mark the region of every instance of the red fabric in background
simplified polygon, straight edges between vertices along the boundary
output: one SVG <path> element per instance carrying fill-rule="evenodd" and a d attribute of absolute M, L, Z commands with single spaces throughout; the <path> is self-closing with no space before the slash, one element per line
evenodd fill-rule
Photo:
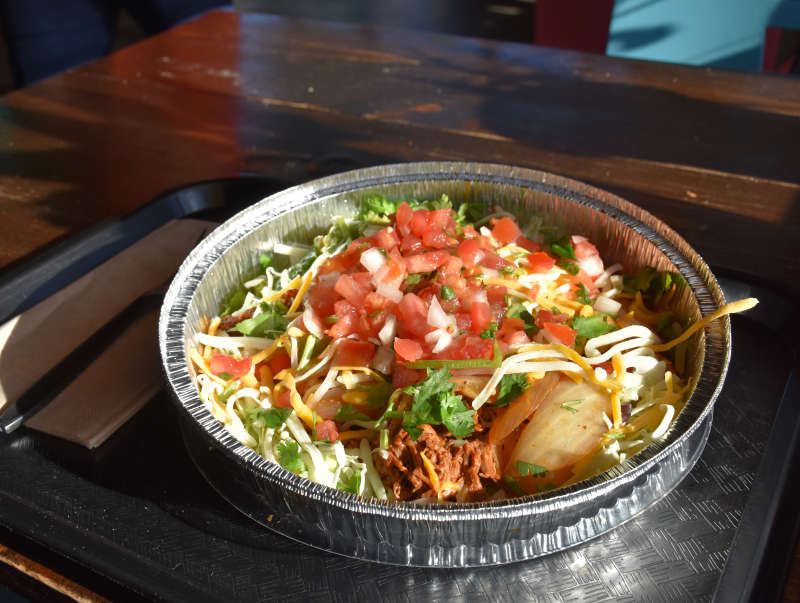
<path fill-rule="evenodd" d="M 537 0 L 535 6 L 534 44 L 604 54 L 608 40 L 614 0 Z"/>

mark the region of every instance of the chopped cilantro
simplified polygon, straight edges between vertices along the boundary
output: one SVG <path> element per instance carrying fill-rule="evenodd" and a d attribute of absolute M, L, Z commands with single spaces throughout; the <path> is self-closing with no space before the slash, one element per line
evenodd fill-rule
<path fill-rule="evenodd" d="M 454 393 L 454 384 L 450 381 L 451 375 L 449 368 L 443 368 L 437 371 L 429 369 L 427 378 L 419 383 L 407 387 L 402 390 L 413 396 L 412 409 L 403 413 L 403 426 L 413 439 L 418 438 L 422 431 L 416 426 L 426 424 L 434 425 L 443 424 L 456 437 L 461 438 L 469 436 L 472 432 L 474 427 L 474 410 L 468 408 L 461 397 Z"/>
<path fill-rule="evenodd" d="M 334 314 L 326 317 L 325 317 L 324 321 L 328 324 L 335 324 L 340 318 L 338 315 Z"/>
<path fill-rule="evenodd" d="M 268 254 L 264 253 L 262 253 L 259 258 L 259 261 L 262 269 L 265 270 L 270 266 L 271 262 L 271 258 Z"/>
<path fill-rule="evenodd" d="M 577 315 L 572 319 L 572 327 L 577 331 L 577 335 L 590 339 L 608 333 L 618 328 L 606 322 L 603 316 L 599 315 L 595 315 L 590 317 L 584 317 Z"/>
<path fill-rule="evenodd" d="M 563 258 L 575 260 L 576 258 L 572 244 L 568 240 L 561 243 L 551 243 L 551 249 L 553 253 Z"/>
<path fill-rule="evenodd" d="M 247 290 L 243 287 L 239 287 L 232 290 L 221 302 L 219 310 L 219 316 L 222 317 L 232 314 L 241 308 L 247 295 Z"/>
<path fill-rule="evenodd" d="M 285 332 L 288 326 L 288 321 L 274 306 L 268 308 L 260 314 L 248 319 L 243 320 L 229 330 L 238 332 L 245 336 L 266 337 L 271 337 L 276 338 Z"/>
<path fill-rule="evenodd" d="M 578 302 L 585 305 L 591 305 L 595 302 L 591 298 L 588 290 L 583 283 L 578 283 L 577 287 L 576 296 Z"/>
<path fill-rule="evenodd" d="M 262 419 L 267 426 L 273 429 L 276 429 L 282 425 L 293 412 L 293 408 L 287 408 L 274 407 L 267 409 L 259 409 L 256 414 L 256 417 Z"/>
<path fill-rule="evenodd" d="M 515 465 L 518 473 L 521 476 L 531 475 L 532 476 L 543 475 L 547 473 L 547 468 L 534 464 L 521 461 L 517 461 Z"/>
<path fill-rule="evenodd" d="M 521 302 L 515 302 L 508 304 L 506 315 L 510 318 L 520 318 L 525 324 L 524 328 L 527 335 L 531 337 L 536 334 L 539 330 L 536 324 L 536 321 L 530 312 L 525 307 Z"/>
<path fill-rule="evenodd" d="M 558 260 L 557 265 L 569 273 L 569 274 L 576 275 L 579 273 L 580 269 L 577 264 L 562 257 Z"/>
<path fill-rule="evenodd" d="M 306 471 L 306 467 L 301 455 L 301 451 L 297 442 L 293 440 L 283 440 L 277 447 L 277 454 L 280 465 L 289 471 L 300 475 Z"/>
<path fill-rule="evenodd" d="M 634 275 L 625 275 L 623 278 L 623 289 L 630 293 L 641 291 L 644 296 L 651 298 L 654 302 L 658 302 L 662 296 L 672 288 L 673 284 L 679 289 L 687 285 L 686 279 L 679 272 L 659 271 L 651 267 L 641 267 Z"/>
<path fill-rule="evenodd" d="M 409 274 L 404 281 L 405 285 L 410 286 L 416 285 L 422 281 L 424 275 L 421 273 L 415 273 L 413 274 Z"/>
<path fill-rule="evenodd" d="M 361 212 L 358 217 L 362 220 L 370 223 L 385 224 L 390 224 L 390 219 L 388 216 L 396 212 L 399 203 L 390 201 L 381 195 L 374 195 L 363 200 Z"/>
<path fill-rule="evenodd" d="M 363 413 L 357 411 L 353 405 L 347 404 L 342 404 L 337 411 L 334 417 L 335 421 L 343 423 L 355 420 L 369 421 L 370 417 Z"/>
<path fill-rule="evenodd" d="M 230 380 L 233 376 L 231 373 L 227 372 L 224 372 L 217 375 L 222 379 L 226 381 Z"/>
<path fill-rule="evenodd" d="M 478 204 L 465 202 L 459 206 L 455 217 L 456 221 L 460 226 L 468 223 L 473 223 L 481 218 L 484 212 L 482 206 Z"/>
<path fill-rule="evenodd" d="M 343 491 L 358 495 L 360 492 L 363 478 L 361 470 L 353 470 L 347 478 L 342 473 L 337 487 L 337 488 Z"/>
<path fill-rule="evenodd" d="M 498 327 L 497 323 L 493 321 L 494 322 L 490 322 L 489 327 L 480 334 L 481 339 L 487 339 L 495 337 L 497 332 Z"/>
<path fill-rule="evenodd" d="M 454 291 L 451 287 L 445 285 L 441 287 L 440 296 L 444 300 L 448 300 L 453 299 L 457 296 Z"/>
<path fill-rule="evenodd" d="M 509 404 L 519 397 L 529 386 L 526 374 L 522 373 L 508 374 L 501 379 L 498 388 L 497 401 L 495 406 L 501 407 Z"/>
<path fill-rule="evenodd" d="M 575 399 L 577 400 L 572 400 L 561 403 L 560 407 L 568 411 L 573 413 L 577 413 L 578 409 L 574 407 L 584 401 L 581 399 Z"/>

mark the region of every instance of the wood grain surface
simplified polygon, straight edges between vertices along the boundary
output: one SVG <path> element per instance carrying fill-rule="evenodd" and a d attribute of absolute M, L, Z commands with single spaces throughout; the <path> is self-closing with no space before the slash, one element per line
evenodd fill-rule
<path fill-rule="evenodd" d="M 381 28 L 219 11 L 103 59 L 4 97 L 0 105 L 0 220 L 0 268 L 15 264 L 60 238 L 80 231 L 102 219 L 130 212 L 167 189 L 204 179 L 252 171 L 296 182 L 353 167 L 408 160 L 465 159 L 516 164 L 564 174 L 616 192 L 664 219 L 697 248 L 710 264 L 760 274 L 797 292 L 800 260 L 794 250 L 800 235 L 800 83 L 788 77 L 728 72 L 619 59 L 530 46 Z"/>
<path fill-rule="evenodd" d="M 1 98 L 0 111 L 0 275 L 59 240 L 82 231 L 104 219 L 127 214 L 167 190 L 196 181 L 254 172 L 295 183 L 346 169 L 392 162 L 453 159 L 508 163 L 555 172 L 611 190 L 662 218 L 693 244 L 709 264 L 761 276 L 795 295 L 800 292 L 800 107 L 800 80 L 779 76 L 741 73 L 620 59 L 529 46 L 368 26 L 348 25 L 217 11 L 107 57 Z"/>

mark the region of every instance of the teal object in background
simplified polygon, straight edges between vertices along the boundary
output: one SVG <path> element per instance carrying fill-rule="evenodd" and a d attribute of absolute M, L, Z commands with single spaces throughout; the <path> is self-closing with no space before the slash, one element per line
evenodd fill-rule
<path fill-rule="evenodd" d="M 607 55 L 695 65 L 702 65 L 733 69 L 759 71 L 761 67 L 762 53 L 766 26 L 780 1 L 776 0 L 615 0 L 607 49 Z"/>

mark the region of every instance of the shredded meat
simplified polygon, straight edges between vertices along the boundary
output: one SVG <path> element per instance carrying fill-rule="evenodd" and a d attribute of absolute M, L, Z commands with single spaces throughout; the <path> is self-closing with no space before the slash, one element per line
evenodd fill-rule
<path fill-rule="evenodd" d="M 433 497 L 449 498 L 456 495 L 462 500 L 482 500 L 487 494 L 486 485 L 497 483 L 501 477 L 499 466 L 493 447 L 483 440 L 477 439 L 460 446 L 453 444 L 453 439 L 439 434 L 429 425 L 421 425 L 422 433 L 416 441 L 402 428 L 398 431 L 390 445 L 385 458 L 379 458 L 377 465 L 386 483 L 390 484 L 397 500 L 410 500 Z M 424 465 L 421 453 L 433 464 L 441 490 L 437 492 Z M 456 488 L 441 488 L 447 483 L 456 484 Z"/>
<path fill-rule="evenodd" d="M 228 331 L 242 321 L 246 319 L 252 318 L 255 310 L 255 306 L 240 313 L 229 315 L 222 318 L 218 328 L 224 331 Z"/>

